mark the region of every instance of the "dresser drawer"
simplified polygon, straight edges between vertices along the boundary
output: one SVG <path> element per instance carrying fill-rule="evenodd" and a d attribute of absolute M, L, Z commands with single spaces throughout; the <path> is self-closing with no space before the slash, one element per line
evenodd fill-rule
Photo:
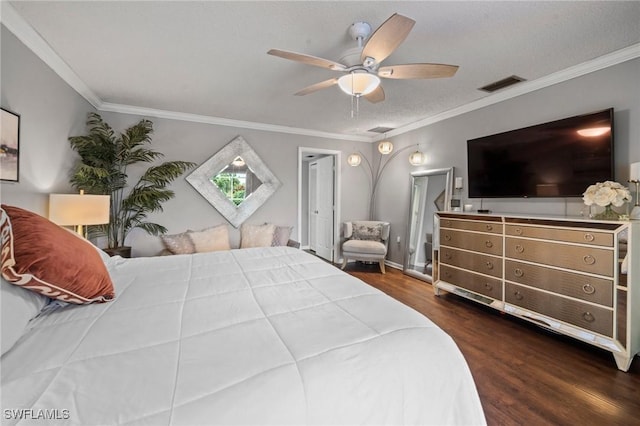
<path fill-rule="evenodd" d="M 467 271 L 450 267 L 451 266 L 441 265 L 440 274 L 440 280 L 444 281 L 457 286 L 501 301 L 503 296 L 502 287 L 502 282 L 501 280 L 480 275 Z"/>
<path fill-rule="evenodd" d="M 587 244 L 597 246 L 613 247 L 614 242 L 614 238 L 613 234 L 609 233 L 586 230 L 573 230 L 550 227 L 540 227 L 524 226 L 516 224 L 505 224 L 505 234 L 513 236 L 544 239 L 567 242 Z"/>
<path fill-rule="evenodd" d="M 502 278 L 502 258 L 476 253 L 462 251 L 446 247 L 440 247 L 440 260 L 441 264 L 446 264 L 493 276 L 495 277 Z"/>
<path fill-rule="evenodd" d="M 523 260 L 584 272 L 588 272 L 605 276 L 613 277 L 614 267 L 614 258 L 613 251 L 601 248 L 585 246 L 576 246 L 544 241 L 529 240 L 507 237 L 505 240 L 505 256 L 512 259 Z"/>
<path fill-rule="evenodd" d="M 503 227 L 501 222 L 477 221 L 472 221 L 456 219 L 444 218 L 440 218 L 440 228 L 452 228 L 457 229 L 474 231 L 491 233 L 502 234 Z"/>
<path fill-rule="evenodd" d="M 572 272 L 562 271 L 510 260 L 505 261 L 505 279 L 511 281 L 580 299 L 610 307 L 613 307 L 613 281 Z"/>
<path fill-rule="evenodd" d="M 442 245 L 460 248 L 495 255 L 502 255 L 503 245 L 502 235 L 490 234 L 470 233 L 468 232 L 449 229 L 440 229 L 440 244 Z"/>
<path fill-rule="evenodd" d="M 529 288 L 510 283 L 505 283 L 505 300 L 506 302 L 574 325 L 609 337 L 613 336 L 613 311 L 605 308 L 581 302 L 568 299 Z"/>

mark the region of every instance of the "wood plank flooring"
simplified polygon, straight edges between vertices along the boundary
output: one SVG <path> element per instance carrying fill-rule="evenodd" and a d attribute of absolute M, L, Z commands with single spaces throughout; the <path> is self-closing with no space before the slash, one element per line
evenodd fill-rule
<path fill-rule="evenodd" d="M 425 315 L 452 337 L 466 358 L 476 383 L 488 425 L 640 425 L 640 360 L 637 356 L 627 373 L 618 370 L 610 353 L 567 337 L 556 334 L 526 322 L 450 294 L 435 296 L 431 285 L 403 274 L 398 270 L 388 267 L 385 275 L 380 274 L 378 266 L 353 263 L 347 267 L 346 271 Z"/>

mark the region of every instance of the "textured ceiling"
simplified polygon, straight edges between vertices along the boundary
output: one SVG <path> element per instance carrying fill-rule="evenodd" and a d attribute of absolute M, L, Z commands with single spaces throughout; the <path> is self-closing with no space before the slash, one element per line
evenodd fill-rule
<path fill-rule="evenodd" d="M 515 74 L 531 82 L 640 42 L 640 1 L 614 2 L 553 1 L 473 2 L 326 1 L 280 2 L 207 1 L 203 2 L 31 1 L 10 3 L 27 24 L 31 26 L 102 102 L 341 134 L 373 136 L 365 130 L 379 126 L 398 128 L 490 96 L 476 88 Z M 382 65 L 430 61 L 461 66 L 454 78 L 426 80 L 382 80 L 387 100 L 375 105 L 362 100 L 358 119 L 351 119 L 351 99 L 336 86 L 307 96 L 292 96 L 299 89 L 341 74 L 267 55 L 270 48 L 294 51 L 338 61 L 343 51 L 356 45 L 347 32 L 353 21 L 366 21 L 375 29 L 395 11 L 417 21 L 407 39 Z"/>

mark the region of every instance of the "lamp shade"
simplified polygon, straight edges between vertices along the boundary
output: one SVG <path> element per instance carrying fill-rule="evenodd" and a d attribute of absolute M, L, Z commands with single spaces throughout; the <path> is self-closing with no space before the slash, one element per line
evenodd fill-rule
<path fill-rule="evenodd" d="M 425 162 L 426 158 L 425 154 L 418 150 L 414 152 L 409 156 L 409 160 L 410 164 L 416 166 L 421 165 Z"/>
<path fill-rule="evenodd" d="M 56 224 L 63 226 L 92 225 L 105 224 L 109 222 L 110 195 L 104 195 L 64 194 L 50 194 L 49 199 L 49 219 Z"/>
<path fill-rule="evenodd" d="M 342 76 L 338 80 L 338 85 L 342 91 L 352 96 L 359 96 L 368 94 L 375 90 L 380 85 L 380 79 L 376 75 L 365 72 L 359 72 L 355 71 Z"/>
<path fill-rule="evenodd" d="M 392 142 L 388 141 L 383 141 L 379 143 L 378 148 L 379 152 L 384 155 L 386 155 L 390 154 L 393 150 L 393 146 Z"/>
<path fill-rule="evenodd" d="M 361 162 L 362 158 L 361 158 L 360 154 L 356 153 L 351 153 L 347 158 L 347 162 L 350 166 L 354 167 L 358 166 Z"/>
<path fill-rule="evenodd" d="M 640 181 L 640 162 L 635 162 L 630 165 L 630 175 L 629 180 L 634 181 Z"/>

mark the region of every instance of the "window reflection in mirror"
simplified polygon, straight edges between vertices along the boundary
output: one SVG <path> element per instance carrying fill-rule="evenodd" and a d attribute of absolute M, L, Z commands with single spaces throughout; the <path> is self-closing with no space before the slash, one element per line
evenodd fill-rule
<path fill-rule="evenodd" d="M 250 196 L 262 183 L 260 180 L 247 165 L 242 157 L 237 156 L 233 161 L 217 174 L 210 179 L 231 202 L 237 207 Z"/>

